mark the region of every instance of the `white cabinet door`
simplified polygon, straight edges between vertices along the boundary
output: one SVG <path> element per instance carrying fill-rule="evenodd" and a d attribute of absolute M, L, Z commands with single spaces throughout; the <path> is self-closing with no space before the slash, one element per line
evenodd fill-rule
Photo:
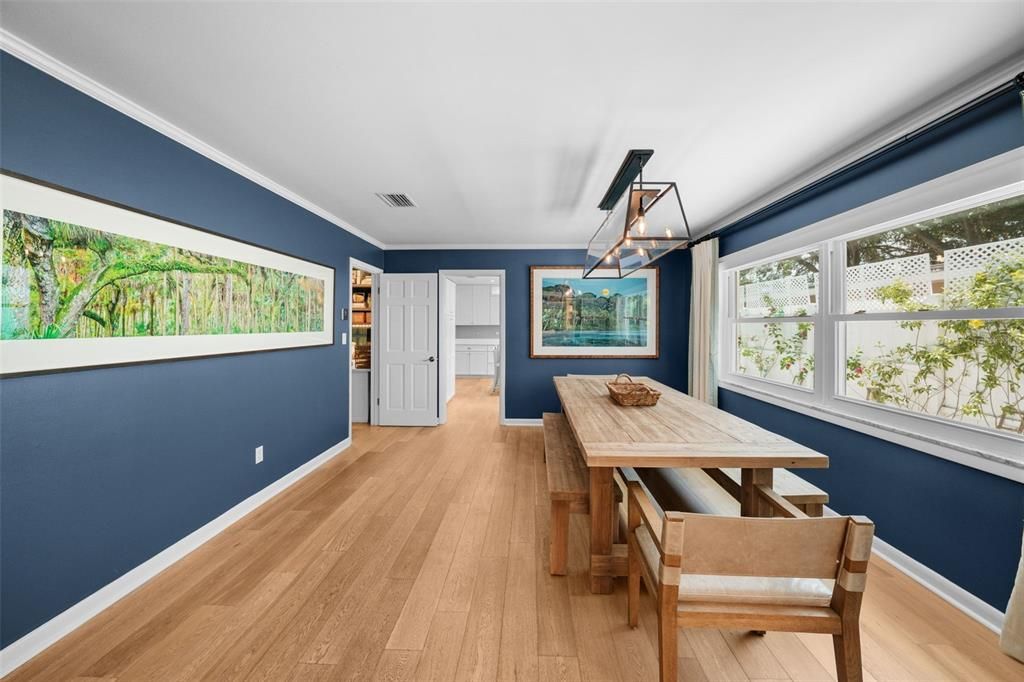
<path fill-rule="evenodd" d="M 489 299 L 488 320 L 487 324 L 496 326 L 500 324 L 500 287 L 492 286 L 489 289 Z"/>
<path fill-rule="evenodd" d="M 455 301 L 456 309 L 456 325 L 470 325 L 474 324 L 473 320 L 474 304 L 474 286 L 461 284 L 456 286 L 456 297 Z"/>
<path fill-rule="evenodd" d="M 471 324 L 476 325 L 485 325 L 489 324 L 489 291 L 490 287 L 487 285 L 472 285 L 473 297 L 472 320 Z"/>
<path fill-rule="evenodd" d="M 487 360 L 488 352 L 484 350 L 472 350 L 470 353 L 470 374 L 475 375 L 487 375 Z"/>
<path fill-rule="evenodd" d="M 455 354 L 455 373 L 459 375 L 466 375 L 470 374 L 470 352 L 466 350 L 457 350 Z"/>

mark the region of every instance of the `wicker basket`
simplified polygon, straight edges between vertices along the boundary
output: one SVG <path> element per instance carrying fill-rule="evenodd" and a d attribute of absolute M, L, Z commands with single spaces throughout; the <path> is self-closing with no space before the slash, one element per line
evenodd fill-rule
<path fill-rule="evenodd" d="M 655 390 L 644 384 L 635 382 L 628 374 L 621 373 L 612 381 L 606 383 L 611 398 L 621 405 L 626 406 L 651 406 L 656 405 L 661 395 L 659 391 Z M 621 381 L 624 377 L 626 381 Z"/>

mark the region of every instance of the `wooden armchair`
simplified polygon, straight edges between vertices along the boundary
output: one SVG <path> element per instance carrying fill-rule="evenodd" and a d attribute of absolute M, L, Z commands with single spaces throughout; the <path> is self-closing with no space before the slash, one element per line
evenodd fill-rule
<path fill-rule="evenodd" d="M 641 577 L 656 599 L 658 607 L 660 680 L 675 682 L 677 673 L 676 629 L 689 627 L 764 631 L 768 630 L 832 634 L 839 682 L 862 680 L 859 616 L 875 525 L 863 517 L 791 518 L 750 518 L 667 512 L 662 518 L 639 482 L 631 481 L 628 486 L 628 619 L 631 626 L 637 626 Z"/>

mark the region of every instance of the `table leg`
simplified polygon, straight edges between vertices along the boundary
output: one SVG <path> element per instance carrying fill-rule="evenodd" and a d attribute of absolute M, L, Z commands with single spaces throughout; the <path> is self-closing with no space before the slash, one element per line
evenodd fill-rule
<path fill-rule="evenodd" d="M 751 469 L 743 468 L 741 472 L 741 515 L 751 517 L 768 517 L 772 515 L 772 510 L 770 504 L 758 495 L 755 486 L 760 485 L 766 485 L 770 487 L 773 485 L 773 469 Z"/>
<path fill-rule="evenodd" d="M 589 469 L 590 483 L 590 511 L 591 593 L 610 594 L 613 589 L 613 577 L 605 575 L 595 575 L 595 559 L 606 562 L 611 559 L 616 521 L 616 516 L 613 475 L 613 468 L 598 467 Z"/>

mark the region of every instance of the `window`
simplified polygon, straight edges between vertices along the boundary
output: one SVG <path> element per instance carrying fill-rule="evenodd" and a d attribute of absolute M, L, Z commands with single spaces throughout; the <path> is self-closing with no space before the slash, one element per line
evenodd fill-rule
<path fill-rule="evenodd" d="M 819 255 L 816 250 L 740 269 L 737 278 L 737 307 L 739 320 L 735 326 L 735 368 L 742 374 L 808 389 L 814 386 L 813 319 L 818 309 L 818 289 Z"/>
<path fill-rule="evenodd" d="M 1017 182 L 911 213 L 907 217 L 871 223 L 860 222 L 879 211 L 859 210 L 825 223 L 811 242 L 812 226 L 783 246 L 799 243 L 799 248 L 757 259 L 743 252 L 722 260 L 722 383 L 828 411 L 864 423 L 913 434 L 977 452 L 1002 454 L 1024 464 L 1024 183 Z M 889 206 L 891 212 L 909 200 L 904 196 Z M 765 254 L 770 242 L 749 250 Z M 934 190 L 917 198 L 934 197 Z"/>

